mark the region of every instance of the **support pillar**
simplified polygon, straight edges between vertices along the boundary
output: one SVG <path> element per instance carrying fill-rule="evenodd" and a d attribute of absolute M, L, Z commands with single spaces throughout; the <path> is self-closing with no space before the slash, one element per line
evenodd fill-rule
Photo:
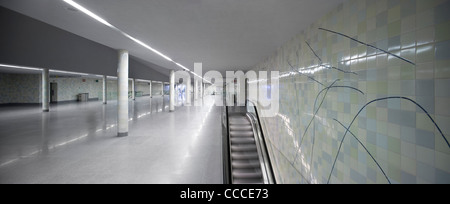
<path fill-rule="evenodd" d="M 203 86 L 203 97 L 207 96 L 206 95 L 206 83 L 204 83 Z"/>
<path fill-rule="evenodd" d="M 50 103 L 49 96 L 49 69 L 43 69 L 42 72 L 42 106 L 43 112 L 49 112 L 49 101 Z"/>
<path fill-rule="evenodd" d="M 191 77 L 189 73 L 187 79 L 186 95 L 186 105 L 189 105 L 187 106 L 191 105 Z"/>
<path fill-rule="evenodd" d="M 105 74 L 103 77 L 103 104 L 107 104 L 107 77 Z"/>
<path fill-rule="evenodd" d="M 204 96 L 204 85 L 202 80 L 200 80 L 200 98 L 202 99 Z"/>
<path fill-rule="evenodd" d="M 152 82 L 151 80 L 149 84 L 150 94 L 150 98 L 152 98 Z"/>
<path fill-rule="evenodd" d="M 129 60 L 129 56 L 128 51 L 124 50 L 119 50 L 118 71 L 118 127 L 118 136 L 121 137 L 128 136 L 128 128 L 129 123 L 128 118 L 128 90 Z"/>
<path fill-rule="evenodd" d="M 132 100 L 135 100 L 135 79 L 133 78 L 130 80 L 132 81 L 131 85 L 132 83 L 131 87 L 132 85 L 131 90 L 132 88 Z"/>
<path fill-rule="evenodd" d="M 170 103 L 169 108 L 170 112 L 174 112 L 175 110 L 175 72 L 176 71 L 172 70 L 170 72 Z"/>
<path fill-rule="evenodd" d="M 194 76 L 194 100 L 197 101 L 198 99 L 198 78 L 197 80 Z"/>

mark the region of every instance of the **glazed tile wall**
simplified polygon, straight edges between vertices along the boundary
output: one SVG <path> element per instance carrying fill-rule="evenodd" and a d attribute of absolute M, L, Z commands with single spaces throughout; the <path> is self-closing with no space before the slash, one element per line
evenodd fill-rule
<path fill-rule="evenodd" d="M 163 88 L 161 84 L 162 83 L 152 83 L 152 95 L 155 96 L 161 96 L 163 93 Z"/>
<path fill-rule="evenodd" d="M 148 82 L 136 82 L 136 91 L 138 92 L 142 92 L 143 95 L 146 96 L 150 95 L 150 89 L 149 85 L 150 86 Z"/>
<path fill-rule="evenodd" d="M 10 74 L 4 74 L 3 72 L 0 76 L 0 104 L 19 103 L 40 103 L 41 91 L 41 80 L 40 75 Z"/>
<path fill-rule="evenodd" d="M 89 98 L 92 99 L 102 98 L 102 79 L 80 78 L 50 78 L 50 83 L 58 83 L 58 102 L 67 101 L 77 101 L 77 95 L 81 93 L 89 93 Z"/>
<path fill-rule="evenodd" d="M 9 87 L 11 82 L 8 74 L 0 74 L 0 104 L 2 104 L 9 103 L 10 99 L 10 91 Z"/>
<path fill-rule="evenodd" d="M 0 104 L 17 103 L 41 103 L 41 75 L 37 74 L 33 75 L 25 74 L 10 74 L 0 73 Z M 89 93 L 89 98 L 101 100 L 103 99 L 102 90 L 102 79 L 80 78 L 54 77 L 50 77 L 50 83 L 58 83 L 58 102 L 71 101 L 76 101 L 78 93 Z M 117 100 L 117 80 L 107 80 L 107 94 L 108 100 Z M 149 95 L 150 92 L 148 83 L 140 82 L 136 82 L 136 91 L 142 92 L 144 96 Z M 128 84 L 131 92 L 131 80 Z"/>
<path fill-rule="evenodd" d="M 450 17 L 450 0 L 350 0 L 333 10 L 283 46 L 274 55 L 255 67 L 254 71 L 280 71 L 280 111 L 277 117 L 263 119 L 271 157 L 278 182 L 283 183 L 450 183 L 450 147 L 448 143 L 450 132 Z M 328 29 L 337 33 L 322 30 L 318 28 Z M 370 47 L 360 42 L 375 46 Z"/>
<path fill-rule="evenodd" d="M 114 80 L 110 79 L 108 80 L 107 81 L 107 99 L 110 100 L 117 100 L 117 80 Z M 145 95 L 143 96 L 149 95 L 150 90 L 148 83 L 144 82 L 136 82 L 136 91 L 139 91 L 143 93 Z M 130 80 L 129 83 L 129 91 L 131 91 L 132 82 Z M 100 99 L 98 100 L 103 100 L 103 97 L 101 93 L 98 98 Z"/>
<path fill-rule="evenodd" d="M 107 100 L 117 100 L 117 90 L 118 84 L 117 80 L 107 80 Z M 102 95 L 99 97 L 101 101 L 102 99 L 103 101 L 103 97 Z M 130 81 L 129 87 L 131 86 L 131 82 Z"/>

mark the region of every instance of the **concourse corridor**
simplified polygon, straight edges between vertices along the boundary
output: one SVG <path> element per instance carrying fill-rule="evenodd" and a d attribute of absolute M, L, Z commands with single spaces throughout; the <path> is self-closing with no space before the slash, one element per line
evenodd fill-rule
<path fill-rule="evenodd" d="M 137 98 L 135 102 L 130 101 L 129 109 L 130 127 L 129 137 L 117 138 L 116 131 L 117 104 L 113 101 L 107 105 L 103 105 L 99 102 L 77 103 L 58 105 L 52 105 L 50 114 L 42 114 L 40 108 L 35 106 L 23 107 L 0 107 L 0 176 L 0 183 L 151 183 L 194 183 L 215 184 L 222 183 L 221 124 L 216 122 L 220 120 L 221 107 L 213 106 L 214 96 L 205 97 L 203 107 L 179 107 L 175 113 L 168 113 L 168 97 L 155 97 L 151 99 L 147 97 Z"/>
<path fill-rule="evenodd" d="M 44 183 L 85 184 L 226 184 L 270 184 L 450 184 L 450 0 L 163 0 L 0 0 L 0 143 L 0 184 L 39 184 Z M 179 196 L 180 189 L 168 192 L 178 198 L 201 198 L 215 191 L 218 198 L 227 194 L 211 189 L 196 189 L 191 185 Z M 245 196 L 241 192 L 255 193 L 238 186 L 242 191 L 227 191 Z M 276 193 L 270 192 L 270 203 Z"/>

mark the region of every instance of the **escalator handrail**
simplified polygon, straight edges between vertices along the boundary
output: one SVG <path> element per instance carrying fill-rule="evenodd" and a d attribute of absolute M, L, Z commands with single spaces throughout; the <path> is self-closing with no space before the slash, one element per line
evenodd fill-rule
<path fill-rule="evenodd" d="M 222 153 L 224 158 L 223 161 L 223 183 L 226 184 L 230 184 L 232 183 L 231 170 L 231 161 L 230 146 L 229 133 L 230 135 L 229 123 L 229 119 L 228 106 L 225 106 L 225 116 L 226 120 L 222 122 L 226 122 L 225 126 L 226 128 L 226 132 L 224 136 L 223 134 L 222 146 L 223 144 L 223 149 Z"/>
<path fill-rule="evenodd" d="M 254 127 L 255 137 L 257 144 L 261 150 L 260 154 L 262 160 L 262 164 L 261 166 L 263 170 L 263 174 L 265 183 L 271 184 L 275 184 L 276 182 L 275 178 L 274 177 L 273 169 L 271 163 L 270 157 L 268 152 L 266 143 L 264 133 L 262 129 L 262 124 L 259 115 L 257 107 L 253 101 L 247 100 L 247 109 L 250 104 L 254 107 L 255 114 L 251 113 L 247 113 L 247 115 L 251 121 L 256 127 Z"/>

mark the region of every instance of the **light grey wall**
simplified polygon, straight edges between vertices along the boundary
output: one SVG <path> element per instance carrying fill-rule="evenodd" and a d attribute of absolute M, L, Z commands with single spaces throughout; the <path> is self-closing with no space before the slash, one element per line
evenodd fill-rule
<path fill-rule="evenodd" d="M 111 48 L 89 40 L 47 24 L 10 10 L 0 6 L 0 23 L 2 30 L 0 33 L 0 63 L 47 68 L 61 70 L 113 76 L 117 76 L 117 51 Z M 141 79 L 164 81 L 168 81 L 168 77 L 140 63 L 133 59 L 130 59 L 130 77 L 135 77 Z"/>

